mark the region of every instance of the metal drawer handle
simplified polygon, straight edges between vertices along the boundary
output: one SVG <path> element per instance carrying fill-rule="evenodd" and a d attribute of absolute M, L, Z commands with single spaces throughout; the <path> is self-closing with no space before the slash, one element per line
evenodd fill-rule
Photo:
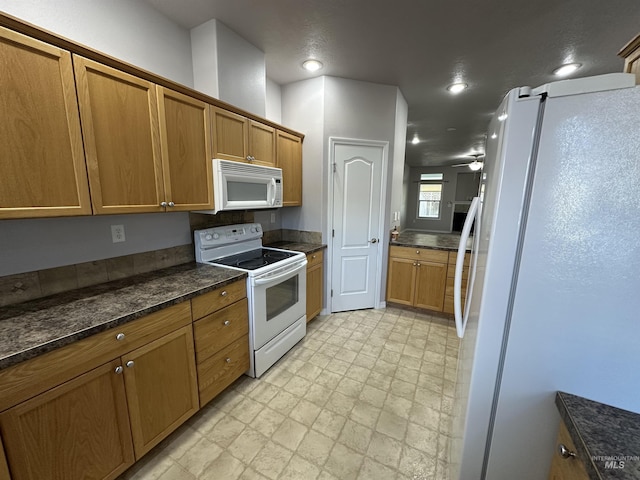
<path fill-rule="evenodd" d="M 125 339 L 125 334 L 123 333 L 118 333 L 116 336 L 116 340 L 119 341 L 121 341 Z"/>
<path fill-rule="evenodd" d="M 559 444 L 558 447 L 558 454 L 563 458 L 574 458 L 576 457 L 576 453 L 570 450 L 563 444 Z"/>
<path fill-rule="evenodd" d="M 227 296 L 227 291 L 225 290 L 226 291 L 222 291 L 220 295 L 223 297 Z"/>
<path fill-rule="evenodd" d="M 230 321 L 229 320 L 225 320 L 223 324 L 226 326 L 230 325 Z"/>

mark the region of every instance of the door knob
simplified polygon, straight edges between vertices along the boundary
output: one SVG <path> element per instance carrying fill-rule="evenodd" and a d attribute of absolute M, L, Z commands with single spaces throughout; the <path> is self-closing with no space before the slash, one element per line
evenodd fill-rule
<path fill-rule="evenodd" d="M 374 238 L 369 241 L 369 242 L 374 244 L 378 242 L 378 239 L 376 238 Z"/>

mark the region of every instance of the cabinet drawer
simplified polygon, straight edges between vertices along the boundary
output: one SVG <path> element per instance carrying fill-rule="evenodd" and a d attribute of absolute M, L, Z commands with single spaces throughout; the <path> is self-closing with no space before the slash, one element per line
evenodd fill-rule
<path fill-rule="evenodd" d="M 323 251 L 321 250 L 319 251 L 307 254 L 307 270 L 316 265 L 324 263 L 323 262 Z"/>
<path fill-rule="evenodd" d="M 249 344 L 248 335 L 245 335 L 218 353 L 197 366 L 200 401 L 201 408 L 248 370 L 250 365 L 249 354 Z"/>
<path fill-rule="evenodd" d="M 193 313 L 193 319 L 196 320 L 238 301 L 246 296 L 246 280 L 242 279 L 228 285 L 224 286 L 192 299 L 191 302 Z"/>
<path fill-rule="evenodd" d="M 391 246 L 388 254 L 393 257 L 407 258 L 407 259 L 428 261 L 440 263 L 447 263 L 448 259 L 448 253 L 447 251 L 422 248 L 407 247 Z"/>
<path fill-rule="evenodd" d="M 213 355 L 223 348 L 239 338 L 248 334 L 248 303 L 246 298 L 237 302 L 199 320 L 194 323 L 194 332 L 195 346 L 197 362 L 200 363 Z"/>
<path fill-rule="evenodd" d="M 454 281 L 454 277 L 447 277 L 446 282 L 446 290 L 447 290 L 446 294 L 450 294 L 453 295 Z M 465 293 L 468 283 L 468 274 L 464 272 L 463 271 L 462 284 L 462 293 L 464 297 Z M 450 293 L 449 289 L 451 289 Z"/>
<path fill-rule="evenodd" d="M 0 411 L 67 381 L 87 371 L 150 342 L 191 322 L 191 310 L 189 302 L 182 302 L 120 326 L 108 330 L 0 371 L 0 384 L 2 388 L 0 395 Z M 124 334 L 121 340 L 116 339 L 118 334 Z"/>

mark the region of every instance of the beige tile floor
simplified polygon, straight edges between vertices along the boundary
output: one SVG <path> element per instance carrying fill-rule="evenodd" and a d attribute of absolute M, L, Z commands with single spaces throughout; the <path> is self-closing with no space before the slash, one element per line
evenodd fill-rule
<path fill-rule="evenodd" d="M 348 312 L 319 317 L 309 323 L 307 336 L 260 379 L 242 377 L 123 475 L 121 479 L 200 480 L 270 479 L 321 480 L 339 479 L 394 480 L 446 479 L 450 421 L 458 348 L 458 341 L 451 321 L 413 312 L 389 308 Z"/>

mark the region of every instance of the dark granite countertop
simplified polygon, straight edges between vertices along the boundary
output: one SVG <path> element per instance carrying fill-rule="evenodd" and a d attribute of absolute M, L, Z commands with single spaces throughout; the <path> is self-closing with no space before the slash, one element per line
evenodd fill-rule
<path fill-rule="evenodd" d="M 115 281 L 66 292 L 23 303 L 0 308 L 0 370 L 81 339 L 141 317 L 153 312 L 184 301 L 245 277 L 247 273 L 202 264 L 188 263 Z"/>
<path fill-rule="evenodd" d="M 555 403 L 578 452 L 579 458 L 588 459 L 585 463 L 586 470 L 592 480 L 640 480 L 640 414 L 624 410 L 563 392 L 557 392 Z"/>
<path fill-rule="evenodd" d="M 300 243 L 284 241 L 279 241 L 277 242 L 271 243 L 265 246 L 276 248 L 279 248 L 287 250 L 298 251 L 307 254 L 316 252 L 327 248 L 327 245 L 322 244 L 310 243 Z"/>
<path fill-rule="evenodd" d="M 390 241 L 390 245 L 423 248 L 427 248 L 443 250 L 455 250 L 457 251 L 461 235 L 453 233 L 430 233 L 408 232 L 402 232 L 396 241 Z M 467 241 L 466 250 L 470 252 L 472 244 L 472 237 Z"/>

